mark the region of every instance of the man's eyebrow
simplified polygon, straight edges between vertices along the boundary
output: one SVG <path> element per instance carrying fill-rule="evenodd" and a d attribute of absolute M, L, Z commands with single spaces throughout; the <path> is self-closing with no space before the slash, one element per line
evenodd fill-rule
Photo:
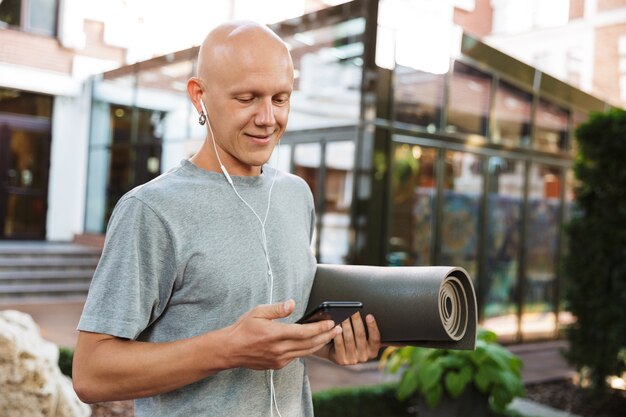
<path fill-rule="evenodd" d="M 273 92 L 270 94 L 267 92 L 256 89 L 236 88 L 230 91 L 230 95 L 234 97 L 241 95 L 245 95 L 247 94 L 255 96 L 259 96 L 268 95 L 274 96 L 284 94 L 289 95 L 292 93 L 292 89 L 290 88 L 281 89 L 280 91 Z"/>

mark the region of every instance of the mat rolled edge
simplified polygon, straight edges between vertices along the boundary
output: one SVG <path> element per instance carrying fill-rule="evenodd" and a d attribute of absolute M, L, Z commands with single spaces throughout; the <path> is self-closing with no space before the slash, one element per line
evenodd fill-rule
<path fill-rule="evenodd" d="M 307 311 L 324 301 L 361 301 L 364 305 L 362 315 L 373 314 L 377 321 L 383 343 L 449 349 L 470 350 L 475 348 L 477 317 L 476 297 L 470 277 L 463 268 L 445 266 L 423 267 L 388 267 L 318 264 L 316 273 L 308 304 Z M 453 311 L 448 308 L 446 316 L 446 297 L 451 297 L 452 308 L 461 308 L 460 314 L 449 314 Z M 446 325 L 446 318 L 453 323 Z"/>

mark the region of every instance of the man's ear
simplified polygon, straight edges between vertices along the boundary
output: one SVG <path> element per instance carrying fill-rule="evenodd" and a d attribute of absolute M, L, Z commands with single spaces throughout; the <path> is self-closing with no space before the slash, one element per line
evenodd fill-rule
<path fill-rule="evenodd" d="M 187 84 L 187 88 L 188 94 L 192 102 L 198 113 L 198 114 L 202 114 L 202 109 L 200 105 L 200 101 L 203 93 L 203 89 L 200 78 L 193 77 L 188 80 Z"/>

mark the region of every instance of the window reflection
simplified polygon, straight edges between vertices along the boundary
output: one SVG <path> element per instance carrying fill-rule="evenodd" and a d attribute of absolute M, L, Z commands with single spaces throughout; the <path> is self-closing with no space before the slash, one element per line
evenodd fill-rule
<path fill-rule="evenodd" d="M 331 26 L 298 33 L 284 38 L 289 46 L 294 64 L 295 81 L 291 101 L 290 130 L 317 127 L 338 126 L 357 123 L 359 119 L 360 103 L 360 87 L 362 75 L 363 49 L 362 37 L 366 21 L 360 17 Z"/>
<path fill-rule="evenodd" d="M 400 144 L 395 146 L 393 155 L 391 205 L 389 250 L 387 256 L 388 265 L 430 265 L 432 257 L 432 232 L 435 208 L 436 182 L 436 170 L 437 150 L 416 145 Z"/>
<path fill-rule="evenodd" d="M 540 150 L 550 152 L 557 152 L 561 150 L 566 150 L 568 146 L 568 133 L 569 111 L 563 109 L 558 106 L 541 98 L 537 107 L 535 123 L 534 148 Z"/>
<path fill-rule="evenodd" d="M 513 146 L 527 146 L 529 142 L 532 97 L 530 93 L 525 92 L 505 82 L 500 82 L 495 95 L 495 119 L 494 130 L 491 135 L 492 142 Z"/>
<path fill-rule="evenodd" d="M 472 133 L 486 136 L 489 110 L 489 103 L 491 87 L 491 76 L 456 60 L 454 64 L 454 69 L 451 77 L 448 104 L 448 110 L 446 127 L 446 131 L 451 132 Z"/>
<path fill-rule="evenodd" d="M 52 114 L 53 100 L 51 96 L 42 95 L 18 90 L 0 88 L 0 112 L 4 112 L 9 113 L 50 118 Z"/>
<path fill-rule="evenodd" d="M 572 114 L 573 130 L 575 135 L 577 130 L 580 126 L 588 121 L 589 115 L 588 113 L 580 110 L 574 110 Z M 571 153 L 575 155 L 578 153 L 578 141 L 574 138 L 570 144 Z"/>
<path fill-rule="evenodd" d="M 5 0 L 0 2 L 0 29 L 7 26 L 21 27 L 26 30 L 46 35 L 54 35 L 56 31 L 57 7 L 57 0 Z"/>
<path fill-rule="evenodd" d="M 396 66 L 394 76 L 394 96 L 395 120 L 422 126 L 433 132 L 439 128 L 441 114 L 443 103 L 444 81 L 444 75 L 440 74 L 433 74 L 401 66 Z"/>
<path fill-rule="evenodd" d="M 350 141 L 340 142 L 327 142 L 325 152 L 325 194 L 323 214 L 321 219 L 320 242 L 320 263 L 346 264 L 350 243 L 350 209 L 352 200 L 354 156 L 355 148 L 354 142 Z"/>
<path fill-rule="evenodd" d="M 543 165 L 535 164 L 530 167 L 530 192 L 528 204 L 528 227 L 525 245 L 526 253 L 526 270 L 524 298 L 522 317 L 522 331 L 524 339 L 530 339 L 540 337 L 553 337 L 556 330 L 554 287 L 556 274 L 556 261 L 559 225 L 559 210 L 560 206 L 559 195 L 561 176 L 559 168 Z"/>
<path fill-rule="evenodd" d="M 447 151 L 445 155 L 445 166 L 443 203 L 441 264 L 460 266 L 467 270 L 470 276 L 475 278 L 477 274 L 480 200 L 483 186 L 483 163 L 481 158 L 473 154 L 461 152 Z"/>
<path fill-rule="evenodd" d="M 523 200 L 524 174 L 524 162 L 494 156 L 488 159 L 488 181 L 489 187 L 487 205 L 486 288 L 484 314 L 485 320 L 484 325 L 498 334 L 500 341 L 515 341 L 518 333 L 517 306 L 519 282 L 518 277 L 521 216 Z"/>
<path fill-rule="evenodd" d="M 577 180 L 572 169 L 565 170 L 565 178 L 564 215 L 563 224 L 569 224 L 576 212 L 575 189 Z M 567 309 L 567 305 L 565 297 L 566 291 L 565 292 L 568 277 L 563 274 L 560 275 L 559 296 L 559 311 L 558 320 L 559 330 L 562 330 L 566 327 L 574 322 L 574 318 L 571 313 Z M 566 256 L 569 246 L 568 237 L 569 239 L 568 233 L 562 233 L 563 242 L 561 246 L 563 249 L 563 254 Z"/>
<path fill-rule="evenodd" d="M 90 149 L 88 183 L 88 200 L 99 204 L 87 204 L 86 217 L 86 231 L 98 233 L 103 232 L 115 206 L 122 196 L 136 186 L 156 178 L 162 171 L 162 152 L 163 122 L 166 116 L 164 112 L 119 105 L 96 102 L 92 109 L 92 140 Z M 103 203 L 103 209 L 99 205 Z"/>
<path fill-rule="evenodd" d="M 316 209 L 318 205 L 317 201 L 319 194 L 318 184 L 319 178 L 319 173 L 321 162 L 321 143 L 301 143 L 294 146 L 294 159 L 293 164 L 294 174 L 299 176 L 305 180 L 309 186 L 316 201 Z M 315 226 L 314 235 L 312 240 L 314 244 L 314 252 L 317 257 L 318 251 L 318 241 L 319 231 L 318 229 L 320 220 L 318 216 L 316 227 Z"/>

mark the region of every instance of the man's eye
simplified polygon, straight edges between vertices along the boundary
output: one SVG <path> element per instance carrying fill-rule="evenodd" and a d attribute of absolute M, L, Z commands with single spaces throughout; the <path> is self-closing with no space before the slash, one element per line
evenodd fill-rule
<path fill-rule="evenodd" d="M 239 97 L 235 98 L 241 103 L 248 103 L 252 102 L 253 98 L 251 97 Z"/>
<path fill-rule="evenodd" d="M 273 102 L 279 105 L 286 104 L 288 102 L 288 98 L 284 97 L 280 97 L 278 98 L 274 98 Z"/>

